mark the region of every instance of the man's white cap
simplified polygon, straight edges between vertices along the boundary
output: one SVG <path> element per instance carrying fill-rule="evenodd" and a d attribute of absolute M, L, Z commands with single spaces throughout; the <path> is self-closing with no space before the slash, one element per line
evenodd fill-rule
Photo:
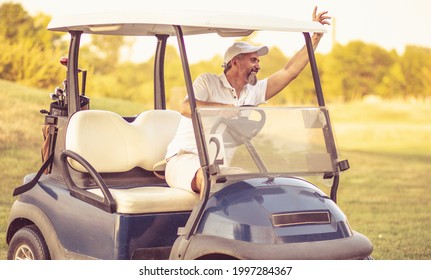
<path fill-rule="evenodd" d="M 232 46 L 228 48 L 226 52 L 224 57 L 224 61 L 222 66 L 225 68 L 228 63 L 236 56 L 240 54 L 257 52 L 257 56 L 262 56 L 267 54 L 269 50 L 267 46 L 255 46 L 250 44 L 246 42 L 235 42 Z"/>

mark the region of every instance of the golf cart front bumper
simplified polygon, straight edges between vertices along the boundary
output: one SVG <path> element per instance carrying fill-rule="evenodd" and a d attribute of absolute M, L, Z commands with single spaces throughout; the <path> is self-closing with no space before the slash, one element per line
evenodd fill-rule
<path fill-rule="evenodd" d="M 227 239 L 214 236 L 195 235 L 187 242 L 183 239 L 177 240 L 177 244 L 183 242 L 189 243 L 186 252 L 182 257 L 177 254 L 171 254 L 171 258 L 194 259 L 204 258 L 208 256 L 221 256 L 232 257 L 237 259 L 260 260 L 268 259 L 273 260 L 346 260 L 365 259 L 370 256 L 373 250 L 372 244 L 368 238 L 357 232 L 353 231 L 353 235 L 349 237 L 338 239 L 319 241 L 295 243 L 259 244 Z"/>

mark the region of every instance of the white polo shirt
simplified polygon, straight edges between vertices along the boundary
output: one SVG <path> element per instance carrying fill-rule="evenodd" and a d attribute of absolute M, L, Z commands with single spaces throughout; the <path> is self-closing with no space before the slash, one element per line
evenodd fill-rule
<path fill-rule="evenodd" d="M 231 104 L 238 107 L 240 106 L 247 105 L 256 106 L 265 102 L 265 96 L 267 85 L 267 79 L 260 80 L 254 85 L 247 84 L 240 93 L 240 97 L 238 98 L 235 90 L 229 83 L 224 73 L 220 75 L 206 73 L 199 76 L 193 83 L 195 98 L 200 101 L 215 102 L 225 104 Z M 181 150 L 184 150 L 197 153 L 197 148 L 191 119 L 186 117 L 182 116 L 180 123 L 175 136 L 169 145 L 166 154 L 166 158 L 173 156 Z"/>

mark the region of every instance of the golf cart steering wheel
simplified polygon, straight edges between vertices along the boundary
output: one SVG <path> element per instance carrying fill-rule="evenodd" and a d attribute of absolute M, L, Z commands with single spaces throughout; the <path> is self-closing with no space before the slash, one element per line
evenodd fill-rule
<path fill-rule="evenodd" d="M 256 108 L 252 106 L 241 106 L 244 107 L 252 107 L 246 110 L 242 110 L 242 112 L 247 110 L 254 111 L 258 112 L 260 116 L 260 120 L 251 120 L 246 116 L 240 116 L 237 118 L 233 118 L 229 119 L 221 116 L 215 121 L 211 129 L 211 134 L 215 134 L 220 125 L 224 124 L 227 127 L 223 133 L 223 139 L 224 143 L 227 148 L 235 147 L 245 142 L 250 140 L 258 134 L 262 129 L 266 121 L 266 116 L 264 111 Z"/>

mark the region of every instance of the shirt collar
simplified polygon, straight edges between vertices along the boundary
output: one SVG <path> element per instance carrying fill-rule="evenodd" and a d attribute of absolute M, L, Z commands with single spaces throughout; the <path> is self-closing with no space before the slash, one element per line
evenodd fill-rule
<path fill-rule="evenodd" d="M 229 89 L 233 89 L 233 87 L 232 87 L 227 79 L 227 78 L 224 72 L 219 76 L 220 81 L 223 85 L 224 86 Z"/>

